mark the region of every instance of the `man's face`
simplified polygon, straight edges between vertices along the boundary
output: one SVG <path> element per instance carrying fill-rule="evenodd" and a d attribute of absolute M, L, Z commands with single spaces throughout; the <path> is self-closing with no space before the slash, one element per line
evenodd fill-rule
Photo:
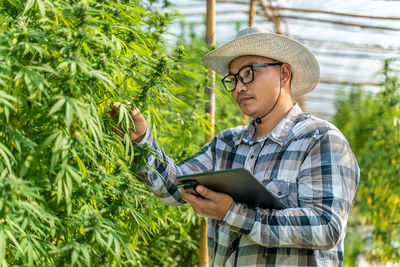
<path fill-rule="evenodd" d="M 261 67 L 254 67 L 254 80 L 248 84 L 244 84 L 238 79 L 235 90 L 230 93 L 239 106 L 243 113 L 253 118 L 261 117 L 272 108 L 279 95 L 280 83 L 280 65 L 275 66 Z M 242 56 L 233 60 L 230 65 L 230 73 L 236 73 L 244 66 L 253 64 L 272 63 L 278 62 L 269 58 L 258 56 Z"/>

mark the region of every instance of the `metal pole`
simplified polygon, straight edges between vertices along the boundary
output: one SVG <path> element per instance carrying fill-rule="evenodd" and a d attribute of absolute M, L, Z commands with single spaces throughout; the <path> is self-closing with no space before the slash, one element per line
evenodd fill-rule
<path fill-rule="evenodd" d="M 206 143 L 210 142 L 214 135 L 215 123 L 215 72 L 209 69 L 210 83 L 205 90 L 207 97 L 208 101 L 205 108 L 206 113 L 210 120 L 209 133 L 206 134 L 205 139 Z M 216 44 L 215 35 L 215 8 L 216 0 L 207 0 L 206 27 L 206 42 L 208 46 L 212 46 Z M 205 218 L 201 218 L 200 235 L 200 267 L 209 267 L 209 261 L 207 239 L 207 223 Z"/>

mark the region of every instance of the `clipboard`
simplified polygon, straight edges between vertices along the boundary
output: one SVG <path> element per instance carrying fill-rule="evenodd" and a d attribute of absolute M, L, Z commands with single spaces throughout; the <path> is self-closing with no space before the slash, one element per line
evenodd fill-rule
<path fill-rule="evenodd" d="M 233 169 L 187 175 L 177 177 L 178 183 L 176 186 L 185 189 L 193 189 L 198 185 L 202 185 L 214 191 L 228 194 L 237 202 L 245 204 L 250 208 L 279 209 L 287 208 L 287 205 L 272 193 L 247 170 L 243 168 Z"/>

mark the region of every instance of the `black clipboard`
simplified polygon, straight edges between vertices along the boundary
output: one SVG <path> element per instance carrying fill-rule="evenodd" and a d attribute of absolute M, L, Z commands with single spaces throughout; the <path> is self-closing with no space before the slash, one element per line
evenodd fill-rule
<path fill-rule="evenodd" d="M 202 185 L 214 191 L 228 194 L 236 201 L 247 205 L 248 207 L 253 208 L 258 207 L 266 209 L 283 209 L 288 207 L 281 200 L 272 193 L 247 170 L 242 168 L 238 169 L 233 169 L 210 172 L 181 176 L 177 178 L 178 182 L 177 187 L 182 187 L 185 189 L 194 189 L 198 185 Z"/>

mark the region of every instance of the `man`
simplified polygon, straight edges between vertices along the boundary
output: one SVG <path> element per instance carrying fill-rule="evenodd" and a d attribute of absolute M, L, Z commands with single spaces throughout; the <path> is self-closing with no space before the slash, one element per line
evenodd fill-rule
<path fill-rule="evenodd" d="M 224 76 L 223 83 L 244 113 L 254 119 L 247 127 L 240 126 L 222 132 L 196 154 L 177 165 L 163 153 L 152 136 L 142 115 L 133 109 L 132 114 L 137 132 L 131 131 L 132 141 L 139 143 L 148 143 L 157 153 L 148 158 L 149 167 L 145 169 L 144 181 L 163 202 L 169 205 L 178 205 L 186 202 L 192 205 L 195 212 L 208 218 L 208 242 L 211 266 L 341 266 L 343 262 L 343 244 L 349 212 L 359 178 L 359 170 L 353 154 L 344 136 L 332 124 L 302 112 L 299 106 L 292 102 L 292 96 L 305 94 L 316 86 L 319 78 L 319 66 L 311 52 L 298 42 L 286 37 L 267 32 L 257 27 L 250 27 L 239 32 L 235 39 L 206 55 L 202 60 L 206 65 Z M 205 198 L 198 197 L 185 190 L 180 190 L 175 187 L 177 176 L 233 168 L 246 168 L 290 208 L 280 210 L 251 208 L 235 201 L 227 194 L 214 192 L 203 186 L 197 186 L 195 190 Z"/>

